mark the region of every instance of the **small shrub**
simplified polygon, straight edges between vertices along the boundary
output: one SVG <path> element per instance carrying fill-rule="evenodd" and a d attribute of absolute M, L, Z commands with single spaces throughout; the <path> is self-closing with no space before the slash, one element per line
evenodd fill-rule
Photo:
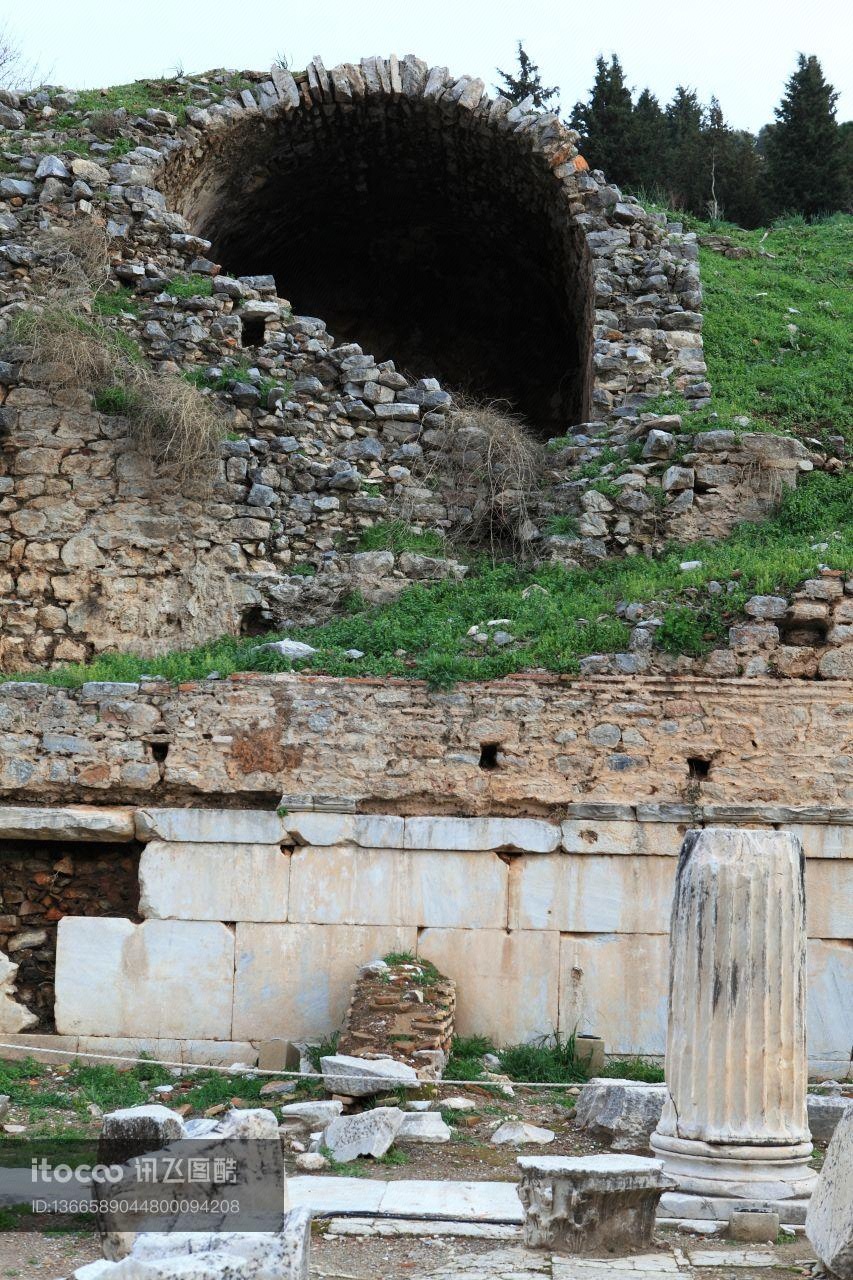
<path fill-rule="evenodd" d="M 223 422 L 214 401 L 177 375 L 155 375 L 146 366 L 138 375 L 138 403 L 132 418 L 134 434 L 140 447 L 157 461 L 172 468 L 179 480 L 204 484 L 210 482 L 223 434 Z"/>
<path fill-rule="evenodd" d="M 461 452 L 450 448 L 440 452 L 426 481 L 433 480 L 453 494 L 468 488 L 476 491 L 478 502 L 473 523 L 465 527 L 457 526 L 456 534 L 470 541 L 487 540 L 494 557 L 500 544 L 507 539 L 513 542 L 523 541 L 523 533 L 529 522 L 529 511 L 532 494 L 538 484 L 545 454 L 543 446 L 530 435 L 521 419 L 507 410 L 501 402 L 479 402 L 456 394 L 455 407 L 448 417 L 448 427 L 451 433 L 469 429 L 480 433 L 483 449 L 482 465 L 474 475 L 470 474 Z"/>
<path fill-rule="evenodd" d="M 454 1037 L 451 1047 L 451 1054 L 445 1069 L 443 1078 L 447 1080 L 476 1080 L 482 1078 L 484 1073 L 482 1058 L 485 1053 L 495 1052 L 494 1045 L 488 1037 L 480 1036 Z"/>

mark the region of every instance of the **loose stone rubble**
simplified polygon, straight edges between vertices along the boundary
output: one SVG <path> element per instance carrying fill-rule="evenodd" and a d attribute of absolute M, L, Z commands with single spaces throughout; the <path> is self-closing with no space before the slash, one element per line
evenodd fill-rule
<path fill-rule="evenodd" d="M 282 1228 L 274 1233 L 253 1232 L 183 1233 L 145 1233 L 137 1237 L 128 1256 L 120 1261 L 99 1261 L 77 1268 L 73 1274 L 74 1280 L 174 1280 L 184 1276 L 192 1280 L 309 1280 L 311 1213 L 298 1207 L 285 1214 Z"/>
<path fill-rule="evenodd" d="M 529 1248 L 551 1249 L 572 1254 L 587 1254 L 638 1251 L 651 1245 L 656 1208 L 662 1192 L 672 1183 L 664 1175 L 662 1162 L 634 1156 L 599 1155 L 590 1157 L 526 1156 L 517 1160 L 521 1175 L 519 1194 L 524 1212 L 524 1241 Z"/>
<path fill-rule="evenodd" d="M 831 1140 L 840 1121 L 849 1110 L 853 1109 L 853 1097 L 843 1096 L 839 1094 L 819 1094 L 809 1093 L 806 1098 L 809 1129 L 814 1140 L 827 1143 Z"/>

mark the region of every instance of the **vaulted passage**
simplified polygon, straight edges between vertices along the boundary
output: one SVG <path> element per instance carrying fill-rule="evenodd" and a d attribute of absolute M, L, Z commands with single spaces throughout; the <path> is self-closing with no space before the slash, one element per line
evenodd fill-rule
<path fill-rule="evenodd" d="M 571 219 L 563 185 L 525 137 L 447 103 L 391 98 L 303 108 L 264 123 L 255 118 L 220 133 L 208 154 L 174 198 L 196 230 L 213 241 L 212 254 L 231 275 L 274 273 L 280 295 L 290 298 L 296 313 L 321 316 L 339 342 L 356 341 L 379 360 L 390 359 L 412 376 L 437 376 L 446 387 L 508 401 L 543 435 L 553 435 L 588 417 L 592 330 L 592 274 L 583 236 Z"/>

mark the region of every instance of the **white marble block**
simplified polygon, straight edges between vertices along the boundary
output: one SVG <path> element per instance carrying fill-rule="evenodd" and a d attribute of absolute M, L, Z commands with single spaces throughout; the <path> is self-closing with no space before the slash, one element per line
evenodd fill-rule
<path fill-rule="evenodd" d="M 847 1111 L 837 1128 L 829 1145 L 817 1185 L 812 1195 L 806 1218 L 806 1234 L 821 1262 L 840 1280 L 853 1280 L 853 1109 Z"/>
<path fill-rule="evenodd" d="M 121 918 L 65 917 L 58 925 L 56 976 L 56 1020 L 58 1033 L 91 1036 L 144 1036 L 152 1038 L 230 1039 L 234 975 L 234 934 L 225 924 L 210 922 L 151 920 L 138 925 Z"/>
<path fill-rule="evenodd" d="M 808 1163 L 812 1148 L 806 1116 L 806 1048 L 805 1029 L 806 941 L 802 846 L 796 838 L 784 832 L 715 828 L 688 832 L 680 855 L 671 926 L 669 1017 L 666 1062 L 668 1098 L 650 1144 L 683 1191 L 705 1195 L 780 1198 L 808 1195 L 816 1178 Z"/>
<path fill-rule="evenodd" d="M 139 860 L 140 912 L 145 918 L 232 921 L 283 921 L 287 919 L 290 858 L 275 844 L 236 844 L 173 842 L 154 840 L 145 847 Z"/>

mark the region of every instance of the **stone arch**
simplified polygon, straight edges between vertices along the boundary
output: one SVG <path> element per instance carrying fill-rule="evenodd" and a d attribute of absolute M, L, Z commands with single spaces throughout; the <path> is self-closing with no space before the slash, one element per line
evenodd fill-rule
<path fill-rule="evenodd" d="M 407 371 L 485 396 L 507 399 L 544 436 L 560 435 L 574 425 L 672 389 L 697 398 L 704 394 L 695 246 L 591 173 L 577 149 L 577 135 L 554 116 L 489 97 L 481 80 L 455 77 L 410 55 L 403 59 L 370 58 L 326 71 L 318 57 L 299 78 L 277 67 L 254 93 L 190 115 L 196 136 L 169 156 L 159 185 L 196 233 L 210 240 L 224 271 L 241 275 L 272 273 L 298 312 L 321 315 L 340 341 L 357 341 L 380 359 L 392 357 Z"/>

